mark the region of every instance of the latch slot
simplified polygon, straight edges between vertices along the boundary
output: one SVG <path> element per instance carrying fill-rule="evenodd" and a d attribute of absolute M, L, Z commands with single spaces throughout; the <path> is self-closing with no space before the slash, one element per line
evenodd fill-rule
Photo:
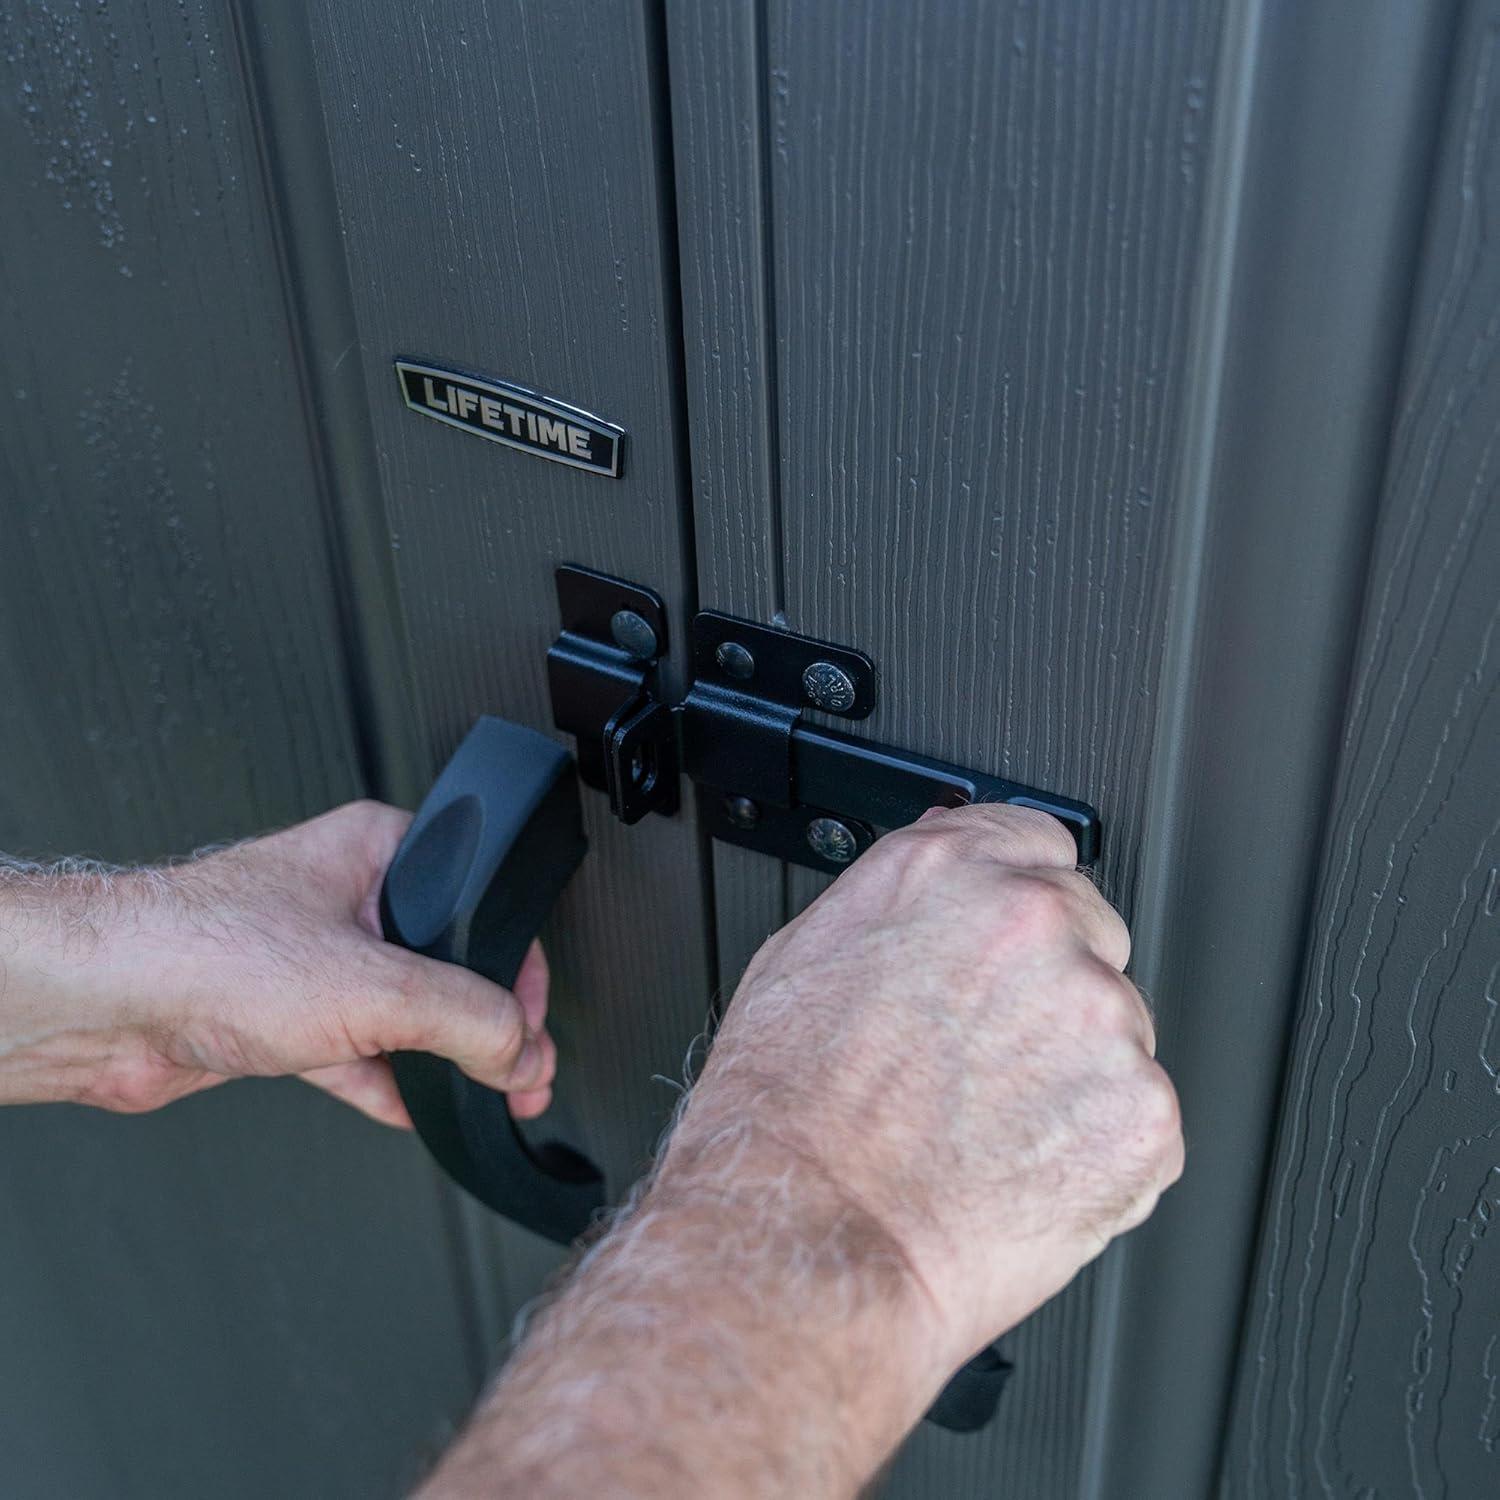
<path fill-rule="evenodd" d="M 698 786 L 701 817 L 713 837 L 812 868 L 834 871 L 858 857 L 880 832 L 910 823 L 931 807 L 993 801 L 1038 808 L 1061 819 L 1075 835 L 1080 865 L 1092 865 L 1099 853 L 1100 821 L 1094 809 L 1078 801 L 845 734 L 802 719 L 809 708 L 852 720 L 867 717 L 876 704 L 877 680 L 873 663 L 861 652 L 714 612 L 699 613 L 692 625 L 692 681 L 682 702 L 669 706 L 660 694 L 655 667 L 667 648 L 667 611 L 654 591 L 586 569 L 565 565 L 556 574 L 563 629 L 547 660 L 555 723 L 578 740 L 579 774 L 584 782 L 608 793 L 614 814 L 629 825 L 651 812 L 671 815 L 679 806 L 679 776 L 684 773 Z"/>

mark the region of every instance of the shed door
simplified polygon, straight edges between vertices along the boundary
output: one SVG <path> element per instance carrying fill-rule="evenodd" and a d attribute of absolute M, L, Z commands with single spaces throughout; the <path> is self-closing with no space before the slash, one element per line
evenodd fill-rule
<path fill-rule="evenodd" d="M 557 625 L 551 570 L 573 561 L 653 586 L 669 605 L 675 692 L 691 613 L 709 607 L 866 650 L 882 674 L 872 737 L 1095 802 L 1107 825 L 1101 883 L 1127 914 L 1188 1120 L 1189 1170 L 1156 1217 L 1010 1338 L 1016 1375 L 982 1434 L 915 1433 L 884 1486 L 907 1498 L 1489 1493 L 1496 1485 L 1486 1230 L 1493 1208 L 1496 682 L 1490 311 L 1494 3 L 1277 7 L 1163 0 L 812 5 L 783 0 L 268 6 L 147 0 L 126 13 L 19 5 L 0 18 L 0 289 L 5 537 L 0 549 L 0 847 L 140 859 L 257 831 L 363 793 L 413 803 L 477 713 L 551 728 L 543 662 Z M 55 1107 L 0 1115 L 0 1435 L 8 1492 L 28 1497 L 398 1493 L 440 1448 L 558 1254 L 449 1189 L 420 1151 L 292 1085 L 237 1086 L 128 1122 Z M 824 878 L 705 840 L 692 810 L 625 829 L 587 797 L 591 855 L 550 925 L 562 1070 L 556 1125 L 622 1182 L 646 1162 L 713 999 Z M 517 381 L 625 429 L 624 475 L 608 479 L 473 438 L 406 409 L 392 367 L 403 356 Z"/>
<path fill-rule="evenodd" d="M 137 860 L 257 832 L 365 793 L 413 805 L 475 716 L 488 711 L 550 730 L 544 654 L 558 627 L 552 568 L 568 560 L 643 579 L 666 597 L 680 642 L 694 585 L 659 23 L 644 5 L 265 6 L 146 2 L 127 10 L 11 6 L 0 19 L 2 468 L 3 472 L 0 848 Z M 0 1115 L 0 1438 L 9 1496 L 400 1494 L 442 1448 L 558 1252 L 480 1211 L 439 1177 L 417 1142 L 375 1129 L 293 1083 L 222 1089 L 148 1118 L 117 1120 L 59 1106 Z M 649 1160 L 714 990 L 705 863 L 690 814 L 625 831 L 591 798 L 586 814 L 593 851 L 548 933 L 566 1085 L 557 1124 L 622 1184 Z M 624 476 L 608 479 L 468 437 L 405 409 L 392 364 L 395 357 L 430 358 L 523 383 L 617 422 L 628 434 Z"/>

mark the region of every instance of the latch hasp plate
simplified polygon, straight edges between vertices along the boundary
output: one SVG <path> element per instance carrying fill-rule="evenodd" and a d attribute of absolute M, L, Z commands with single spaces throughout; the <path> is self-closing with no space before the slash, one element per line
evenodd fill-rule
<path fill-rule="evenodd" d="M 582 781 L 608 793 L 614 813 L 629 824 L 652 812 L 670 814 L 678 810 L 680 773 L 697 783 L 703 823 L 713 837 L 816 869 L 836 870 L 866 850 L 880 832 L 910 823 L 931 807 L 991 801 L 1035 807 L 1061 819 L 1073 834 L 1084 867 L 1097 860 L 1101 834 L 1099 815 L 1088 804 L 854 736 L 803 719 L 808 708 L 851 720 L 867 717 L 877 702 L 878 680 L 872 660 L 859 651 L 711 611 L 699 612 L 691 625 L 691 683 L 683 701 L 669 706 L 659 690 L 656 667 L 668 644 L 666 608 L 654 590 L 568 564 L 555 575 L 563 630 L 549 653 L 548 666 L 556 726 L 577 737 Z M 655 648 L 649 656 L 639 655 L 642 640 Z M 623 630 L 622 612 L 634 617 Z"/>

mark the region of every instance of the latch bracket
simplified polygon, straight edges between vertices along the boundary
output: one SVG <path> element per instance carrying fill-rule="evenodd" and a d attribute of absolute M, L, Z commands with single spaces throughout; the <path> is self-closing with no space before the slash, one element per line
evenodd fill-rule
<path fill-rule="evenodd" d="M 667 611 L 653 590 L 570 564 L 555 574 L 563 630 L 547 655 L 555 725 L 577 738 L 580 779 L 608 793 L 613 813 L 629 825 L 654 812 L 669 815 L 678 811 L 681 773 L 697 784 L 701 817 L 712 837 L 816 869 L 836 871 L 868 848 L 879 832 L 905 825 L 932 807 L 994 801 L 1033 807 L 1058 817 L 1074 834 L 1080 865 L 1091 865 L 1098 857 L 1101 831 L 1098 813 L 1084 803 L 863 739 L 804 719 L 807 709 L 856 721 L 875 708 L 878 682 L 873 662 L 862 652 L 707 610 L 691 624 L 691 682 L 679 704 L 667 704 L 658 683 L 658 666 L 667 649 Z"/>
<path fill-rule="evenodd" d="M 564 565 L 554 574 L 563 629 L 546 658 L 555 725 L 576 737 L 579 775 L 583 783 L 609 793 L 612 810 L 626 825 L 637 822 L 649 812 L 675 813 L 679 804 L 679 777 L 675 727 L 671 710 L 654 695 L 656 665 L 667 644 L 667 611 L 655 591 L 582 568 Z"/>

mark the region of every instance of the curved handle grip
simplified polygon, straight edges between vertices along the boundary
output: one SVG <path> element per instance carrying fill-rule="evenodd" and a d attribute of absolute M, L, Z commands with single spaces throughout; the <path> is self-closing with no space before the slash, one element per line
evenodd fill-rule
<path fill-rule="evenodd" d="M 487 715 L 476 722 L 423 801 L 385 876 L 379 909 L 385 938 L 405 948 L 468 968 L 507 988 L 513 987 L 531 940 L 587 850 L 572 759 L 552 741 L 529 729 Z M 425 1144 L 447 1173 L 489 1208 L 558 1243 L 569 1243 L 584 1231 L 606 1198 L 603 1176 L 590 1161 L 559 1142 L 533 1148 L 518 1131 L 502 1094 L 474 1082 L 446 1059 L 409 1051 L 391 1058 L 402 1097 Z"/>

